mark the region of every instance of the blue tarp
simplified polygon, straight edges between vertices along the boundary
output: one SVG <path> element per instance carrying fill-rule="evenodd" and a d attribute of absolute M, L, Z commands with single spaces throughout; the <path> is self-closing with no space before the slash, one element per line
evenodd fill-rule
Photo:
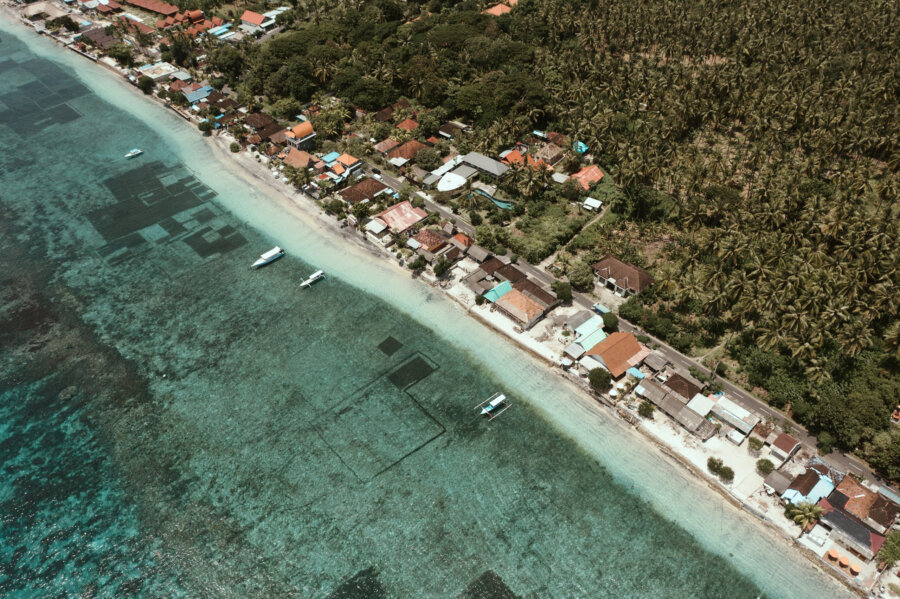
<path fill-rule="evenodd" d="M 185 97 L 190 104 L 194 104 L 205 98 L 213 91 L 214 91 L 212 87 L 208 86 L 204 86 L 193 92 L 184 93 Z"/>
<path fill-rule="evenodd" d="M 626 372 L 631 375 L 640 380 L 640 379 L 644 379 L 646 375 L 636 368 L 632 367 L 626 370 Z"/>
<path fill-rule="evenodd" d="M 573 146 L 573 148 L 576 152 L 580 154 L 584 154 L 589 149 L 587 145 L 580 141 L 576 141 Z"/>
<path fill-rule="evenodd" d="M 487 300 L 493 303 L 512 290 L 512 284 L 508 281 L 504 281 L 485 293 L 484 296 Z"/>
<path fill-rule="evenodd" d="M 329 165 L 337 161 L 341 154 L 338 152 L 332 152 L 322 157 L 322 161 Z"/>

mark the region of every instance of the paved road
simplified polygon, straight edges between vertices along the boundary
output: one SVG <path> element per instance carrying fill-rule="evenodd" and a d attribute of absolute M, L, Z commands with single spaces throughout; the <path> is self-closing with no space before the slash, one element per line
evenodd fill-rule
<path fill-rule="evenodd" d="M 809 454 L 816 455 L 817 440 L 805 428 L 787 418 L 785 414 L 773 408 L 762 400 L 724 378 L 716 376 L 716 380 L 731 399 L 744 408 L 779 425 L 786 420 L 790 422 L 792 435 L 798 439 Z M 648 336 L 658 347 L 657 351 L 682 374 L 688 375 L 692 366 L 707 377 L 711 372 L 698 361 L 679 352 L 662 341 L 640 329 L 620 316 L 619 330 Z M 825 461 L 838 470 L 855 473 L 870 479 L 878 478 L 863 462 L 854 456 L 836 452 L 823 457 Z M 476 229 L 462 215 L 454 214 L 446 207 L 424 197 L 426 209 L 438 212 L 443 218 L 455 220 L 457 229 L 474 239 Z M 528 276 L 549 288 L 556 278 L 544 269 L 521 260 L 515 265 Z M 573 303 L 590 310 L 596 300 L 585 294 L 573 291 Z M 382 171 L 380 175 L 382 182 L 398 191 L 402 188 L 403 182 Z M 366 169 L 371 176 L 371 165 L 366 165 Z"/>

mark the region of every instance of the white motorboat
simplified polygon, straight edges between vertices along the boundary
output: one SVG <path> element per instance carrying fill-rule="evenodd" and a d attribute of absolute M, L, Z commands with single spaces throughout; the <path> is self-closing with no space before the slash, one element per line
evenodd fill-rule
<path fill-rule="evenodd" d="M 138 148 L 134 148 L 128 152 L 124 157 L 128 159 L 141 155 L 144 151 Z"/>
<path fill-rule="evenodd" d="M 323 278 L 324 278 L 325 274 L 323 270 L 317 270 L 306 279 L 300 283 L 300 288 L 305 288 L 310 287 L 314 283 Z"/>
<path fill-rule="evenodd" d="M 253 263 L 250 268 L 253 269 L 259 268 L 271 263 L 285 255 L 284 250 L 277 246 L 261 255 L 260 258 Z"/>
<path fill-rule="evenodd" d="M 475 409 L 481 416 L 487 416 L 490 421 L 497 417 L 509 408 L 510 406 L 508 399 L 504 394 L 497 392 L 486 400 L 476 406 Z"/>

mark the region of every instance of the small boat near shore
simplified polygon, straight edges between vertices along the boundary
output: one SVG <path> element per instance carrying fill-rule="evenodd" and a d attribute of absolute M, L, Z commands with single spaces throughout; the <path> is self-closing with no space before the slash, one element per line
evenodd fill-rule
<path fill-rule="evenodd" d="M 510 404 L 506 395 L 498 392 L 476 406 L 475 409 L 481 416 L 487 416 L 488 420 L 493 420 L 509 408 Z"/>
<path fill-rule="evenodd" d="M 140 155 L 143 154 L 143 150 L 142 150 L 138 148 L 133 148 L 127 153 L 123 156 L 127 159 L 129 159 Z"/>
<path fill-rule="evenodd" d="M 300 288 L 308 288 L 314 283 L 324 278 L 325 274 L 323 270 L 317 270 L 306 279 L 300 283 Z"/>
<path fill-rule="evenodd" d="M 277 246 L 272 249 L 260 255 L 260 258 L 253 263 L 250 268 L 253 269 L 257 269 L 269 264 L 285 255 L 284 250 Z"/>

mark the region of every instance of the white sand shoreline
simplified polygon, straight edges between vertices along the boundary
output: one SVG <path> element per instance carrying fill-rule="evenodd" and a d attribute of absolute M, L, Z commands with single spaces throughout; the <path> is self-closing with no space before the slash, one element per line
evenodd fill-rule
<path fill-rule="evenodd" d="M 341 228 L 335 219 L 325 214 L 311 199 L 275 179 L 266 166 L 258 162 L 246 152 L 231 153 L 226 138 L 217 136 L 203 137 L 203 145 L 219 169 L 232 175 L 263 195 L 281 213 L 333 243 L 329 251 L 349 252 L 362 258 L 379 257 L 376 267 L 381 269 L 390 264 L 394 273 L 409 277 L 410 271 L 387 257 L 386 253 L 355 230 Z M 558 369 L 551 366 L 545 373 L 553 375 L 553 383 L 562 382 L 572 403 L 565 407 L 566 417 L 561 417 L 560 412 L 540 400 L 528 402 L 588 452 L 596 453 L 587 436 L 601 434 L 592 424 L 598 421 L 615 422 L 618 430 L 625 434 L 649 440 L 659 456 L 673 464 L 677 464 L 730 504 L 740 508 L 742 503 L 679 452 L 679 448 L 670 445 L 641 426 L 636 431 L 615 414 L 613 409 L 605 407 Z M 743 510 L 735 510 L 737 514 L 767 538 L 794 552 L 798 551 L 805 556 L 819 573 L 828 575 L 856 594 L 859 590 L 849 585 L 848 581 L 821 567 L 818 557 L 800 547 L 779 528 L 769 521 L 763 521 Z M 495 339 L 502 338 L 502 343 L 514 346 L 517 351 L 526 350 L 530 356 L 549 366 L 547 357 L 536 352 L 525 343 L 468 308 L 459 299 L 441 292 L 442 297 L 453 299 L 447 306 L 455 306 L 473 317 L 471 321 L 486 325 Z M 137 98 L 149 99 L 140 90 L 128 84 L 119 73 L 104 64 L 107 73 L 115 73 L 114 78 Z M 382 297 L 411 317 L 422 322 L 421 316 L 381 292 Z M 14 22 L 18 21 L 17 14 L 4 4 L 1 15 Z M 152 96 L 151 103 L 161 107 L 163 102 Z M 259 220 L 252 220 L 251 225 L 258 228 L 262 225 Z M 196 173 L 202 181 L 207 175 Z M 19 24 L 25 32 L 29 29 Z M 237 213 L 234 206 L 227 206 Z"/>

